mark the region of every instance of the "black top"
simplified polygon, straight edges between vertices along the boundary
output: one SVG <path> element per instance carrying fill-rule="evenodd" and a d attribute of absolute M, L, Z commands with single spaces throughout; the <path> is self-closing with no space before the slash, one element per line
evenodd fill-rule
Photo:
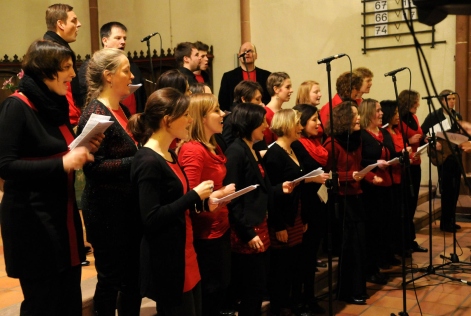
<path fill-rule="evenodd" d="M 441 122 L 445 119 L 444 111 L 442 107 L 436 111 L 432 113 L 428 114 L 426 118 L 421 126 L 421 128 L 424 134 L 428 134 L 431 127 Z M 453 109 L 449 109 L 458 121 L 462 120 L 462 118 L 461 114 L 457 112 Z M 455 133 L 459 131 L 459 128 L 455 123 L 452 127 L 451 132 Z M 435 133 L 437 132 L 436 130 Z"/>
<path fill-rule="evenodd" d="M 135 232 L 139 217 L 132 212 L 134 208 L 131 199 L 131 192 L 130 173 L 133 157 L 137 151 L 137 147 L 134 141 L 123 128 L 105 105 L 95 98 L 84 109 L 78 125 L 77 132 L 79 136 L 93 113 L 109 116 L 114 123 L 104 132 L 105 136 L 98 150 L 94 155 L 94 161 L 84 165 L 83 170 L 86 178 L 86 182 L 82 197 L 82 205 L 84 218 L 87 225 L 93 224 L 97 229 L 86 233 L 88 239 L 92 244 L 98 234 L 107 235 L 109 240 L 114 240 L 118 243 L 132 232 Z M 121 108 L 128 118 L 130 115 L 128 109 L 120 104 Z"/>
<path fill-rule="evenodd" d="M 292 194 L 284 194 L 281 189 L 283 182 L 294 180 L 306 174 L 300 160 L 299 166 L 293 161 L 285 150 L 276 143 L 274 143 L 267 151 L 263 158 L 266 166 L 267 173 L 271 183 L 278 186 L 281 190 L 276 190 L 275 199 L 275 204 L 278 205 L 277 212 L 272 212 L 268 220 L 269 226 L 274 227 L 276 231 L 285 230 L 289 226 L 294 226 L 295 219 L 298 212 L 299 203 L 301 198 L 301 191 L 304 183 L 301 183 L 294 188 Z M 305 219 L 304 213 L 302 215 L 303 219 Z"/>
<path fill-rule="evenodd" d="M 259 162 L 263 164 L 260 155 L 256 151 L 258 162 L 256 161 L 251 151 L 245 142 L 238 137 L 228 148 L 225 153 L 227 160 L 226 166 L 227 170 L 226 176 L 224 180 L 224 186 L 234 182 L 237 191 L 251 185 L 260 184 L 256 189 L 240 197 L 234 199 L 227 205 L 229 212 L 229 220 L 239 237 L 244 242 L 248 242 L 257 236 L 253 226 L 261 224 L 268 213 L 273 212 L 275 207 L 273 203 L 273 189 L 268 176 L 263 177 L 259 166 Z"/>
<path fill-rule="evenodd" d="M 178 70 L 187 77 L 188 84 L 190 85 L 198 83 L 194 74 L 188 69 L 184 67 L 179 67 Z"/>
<path fill-rule="evenodd" d="M 218 98 L 219 103 L 222 110 L 229 110 L 234 100 L 234 89 L 243 79 L 243 71 L 241 67 L 239 67 L 234 69 L 223 74 L 220 87 Z M 268 78 L 271 73 L 261 68 L 255 67 L 256 80 L 261 86 L 263 88 L 262 101 L 264 104 L 268 104 L 270 102 L 271 98 L 266 87 L 266 82 Z"/>
<path fill-rule="evenodd" d="M 141 246 L 141 294 L 169 306 L 173 306 L 181 304 L 184 283 L 186 230 L 185 213 L 187 209 L 194 209 L 196 203 L 201 201 L 195 190 L 189 190 L 188 179 L 186 184 L 188 191 L 184 196 L 182 183 L 164 158 L 151 149 L 144 147 L 136 153 L 131 169 L 131 179 L 133 191 L 138 201 L 144 236 Z M 178 163 L 176 155 L 171 151 L 174 163 Z"/>
<path fill-rule="evenodd" d="M 7 276 L 18 278 L 36 278 L 61 271 L 71 266 L 71 245 L 78 251 L 79 259 L 84 260 L 82 225 L 76 205 L 72 182 L 68 186 L 68 176 L 64 169 L 61 155 L 68 150 L 66 142 L 58 126 L 64 123 L 73 134 L 68 121 L 68 104 L 65 96 L 59 96 L 49 91 L 46 85 L 41 81 L 36 81 L 26 74 L 21 81 L 19 89 L 31 101 L 38 111 L 34 110 L 18 98 L 9 96 L 0 106 L 0 177 L 5 180 L 1 217 L 1 230 L 3 242 Z M 67 227 L 68 197 L 74 203 L 71 221 L 73 227 Z M 75 241 L 72 245 L 69 235 L 74 232 Z"/>
<path fill-rule="evenodd" d="M 72 58 L 73 62 L 73 67 L 76 74 L 78 74 L 76 60 L 76 56 L 74 52 L 66 41 L 56 33 L 52 31 L 47 31 L 43 37 L 46 40 L 50 40 L 59 44 L 71 50 L 73 54 Z M 75 76 L 72 80 L 71 84 L 71 88 L 73 97 L 75 104 L 78 108 L 82 107 L 84 101 L 80 92 L 80 88 L 79 77 Z"/>

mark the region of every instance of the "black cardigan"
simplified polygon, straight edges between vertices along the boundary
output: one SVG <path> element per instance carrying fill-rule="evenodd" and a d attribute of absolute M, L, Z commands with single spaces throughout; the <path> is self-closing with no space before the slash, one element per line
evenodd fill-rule
<path fill-rule="evenodd" d="M 185 265 L 185 251 L 186 233 L 185 210 L 193 209 L 200 199 L 195 190 L 189 190 L 184 196 L 181 181 L 168 165 L 166 160 L 151 149 L 144 147 L 136 153 L 131 169 L 131 180 L 133 191 L 138 202 L 143 228 L 144 237 L 141 246 L 141 295 L 148 297 L 167 306 L 180 306 L 183 293 Z M 173 160 L 178 164 L 176 155 L 172 152 Z M 189 189 L 187 180 L 187 189 Z"/>
<path fill-rule="evenodd" d="M 271 183 L 277 185 L 278 190 L 276 190 L 275 199 L 275 204 L 278 205 L 277 212 L 272 213 L 268 220 L 269 226 L 273 227 L 277 231 L 285 230 L 289 226 L 294 226 L 295 219 L 298 212 L 298 208 L 301 197 L 301 191 L 304 184 L 303 182 L 296 186 L 291 194 L 284 194 L 281 189 L 282 183 L 286 181 L 291 181 L 300 177 L 305 174 L 301 160 L 299 166 L 293 161 L 285 151 L 276 142 L 268 150 L 263 158 L 266 166 L 267 173 L 270 179 Z M 304 223 L 305 221 L 305 214 L 302 214 Z"/>
<path fill-rule="evenodd" d="M 238 137 L 228 148 L 225 153 L 227 160 L 226 166 L 227 170 L 226 176 L 224 180 L 224 185 L 234 183 L 238 191 L 250 185 L 260 184 L 258 188 L 240 197 L 234 199 L 227 205 L 229 212 L 229 220 L 231 225 L 235 230 L 239 237 L 244 242 L 249 242 L 257 235 L 254 229 L 254 226 L 261 224 L 267 214 L 267 210 L 271 214 L 275 208 L 273 201 L 273 189 L 268 176 L 262 177 L 258 164 L 246 143 Z M 259 162 L 263 163 L 260 155 L 256 152 Z"/>

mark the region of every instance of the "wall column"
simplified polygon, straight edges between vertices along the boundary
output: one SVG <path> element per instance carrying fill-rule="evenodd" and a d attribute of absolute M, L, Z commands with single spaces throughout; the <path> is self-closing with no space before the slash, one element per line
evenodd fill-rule
<path fill-rule="evenodd" d="M 251 42 L 251 38 L 250 17 L 250 0 L 240 0 L 240 4 L 241 30 L 241 44 L 245 43 L 246 42 Z"/>
<path fill-rule="evenodd" d="M 470 108 L 471 104 L 471 21 L 470 16 L 460 15 L 456 15 L 456 37 L 455 60 L 455 87 L 456 91 L 460 97 L 460 108 L 459 110 L 462 116 L 465 121 L 471 122 L 471 112 Z M 463 159 L 465 171 L 469 172 L 471 165 L 471 154 L 463 154 Z"/>
<path fill-rule="evenodd" d="M 98 14 L 98 0 L 89 0 L 90 25 L 90 31 L 91 49 L 91 53 L 92 53 L 100 49 L 101 45 L 101 40 L 99 36 Z"/>

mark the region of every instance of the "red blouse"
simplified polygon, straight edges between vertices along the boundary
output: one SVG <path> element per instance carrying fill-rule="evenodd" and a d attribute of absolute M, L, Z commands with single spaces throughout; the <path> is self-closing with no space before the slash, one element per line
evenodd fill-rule
<path fill-rule="evenodd" d="M 419 134 L 423 137 L 423 132 L 418 121 L 417 115 L 413 114 L 412 116 L 413 118 L 416 122 L 417 126 L 417 130 L 414 130 L 403 121 L 402 122 L 402 127 L 407 138 L 408 139 L 417 134 Z M 412 149 L 412 154 L 414 154 L 417 152 L 417 148 L 420 146 L 420 142 L 414 144 L 410 144 L 410 145 Z M 420 165 L 421 161 L 420 157 L 416 160 L 412 159 L 411 164 L 414 165 Z M 413 157 L 411 154 L 411 158 Z"/>
<path fill-rule="evenodd" d="M 214 154 L 198 141 L 191 141 L 182 145 L 179 152 L 178 159 L 180 164 L 184 170 L 189 182 L 190 188 L 194 188 L 204 180 L 214 180 L 214 191 L 223 187 L 223 183 L 226 173 L 226 158 L 219 147 L 216 148 L 216 154 Z M 230 226 L 228 218 L 228 211 L 227 207 L 223 207 L 215 212 L 211 212 L 191 213 L 191 217 L 193 222 L 194 236 L 198 239 L 209 239 L 221 237 L 228 230 Z"/>

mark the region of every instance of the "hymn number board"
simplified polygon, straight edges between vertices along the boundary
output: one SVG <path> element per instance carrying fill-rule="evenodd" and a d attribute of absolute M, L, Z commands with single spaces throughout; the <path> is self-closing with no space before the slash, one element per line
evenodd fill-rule
<path fill-rule="evenodd" d="M 419 41 L 424 45 L 431 45 L 433 48 L 435 44 L 442 43 L 446 41 L 436 41 L 434 37 L 435 29 L 417 22 L 417 9 L 411 0 L 362 0 L 363 6 L 363 34 L 362 39 L 364 43 L 363 52 L 365 55 L 368 50 L 376 50 L 388 48 L 397 48 L 414 46 L 413 40 L 406 22 L 411 20 L 414 26 L 415 33 L 421 36 L 428 34 L 426 39 L 429 43 L 422 43 L 423 36 Z"/>

